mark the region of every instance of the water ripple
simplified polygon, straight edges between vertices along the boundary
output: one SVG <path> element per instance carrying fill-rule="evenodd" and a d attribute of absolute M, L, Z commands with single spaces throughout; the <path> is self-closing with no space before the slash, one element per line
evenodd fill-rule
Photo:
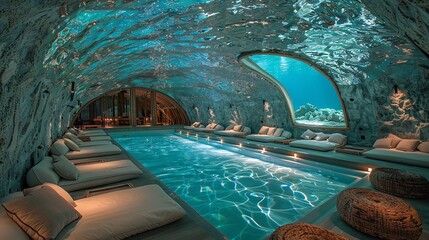
<path fill-rule="evenodd" d="M 114 137 L 121 145 L 162 181 L 210 222 L 231 239 L 261 239 L 280 225 L 292 222 L 344 188 L 355 179 L 336 173 L 332 171 L 304 165 L 298 165 L 282 166 L 265 162 L 206 144 L 198 144 L 191 140 L 169 135 L 146 135 L 141 137 L 135 136 L 131 142 L 129 137 Z"/>

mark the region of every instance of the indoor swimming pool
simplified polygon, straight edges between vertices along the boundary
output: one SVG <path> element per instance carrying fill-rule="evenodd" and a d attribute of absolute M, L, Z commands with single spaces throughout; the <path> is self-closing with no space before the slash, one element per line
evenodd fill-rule
<path fill-rule="evenodd" d="M 267 153 L 259 150 L 242 148 L 238 146 L 216 142 L 205 138 L 197 138 L 170 132 L 143 132 L 125 132 L 111 133 L 111 135 L 121 146 L 201 215 L 230 239 L 263 239 L 280 225 L 293 222 L 345 188 L 355 181 L 361 178 L 364 174 L 347 169 L 300 159 Z"/>

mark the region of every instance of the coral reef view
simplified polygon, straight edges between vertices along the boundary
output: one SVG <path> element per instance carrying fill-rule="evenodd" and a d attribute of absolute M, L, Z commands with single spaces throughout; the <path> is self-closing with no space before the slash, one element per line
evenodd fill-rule
<path fill-rule="evenodd" d="M 306 105 L 301 105 L 295 112 L 295 121 L 300 124 L 322 125 L 339 126 L 345 126 L 345 121 L 343 112 L 341 109 L 323 108 L 319 108 L 309 103 L 304 104 Z"/>

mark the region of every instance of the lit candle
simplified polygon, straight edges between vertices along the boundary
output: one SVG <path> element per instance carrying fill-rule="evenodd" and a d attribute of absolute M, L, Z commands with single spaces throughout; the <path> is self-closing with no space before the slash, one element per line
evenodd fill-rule
<path fill-rule="evenodd" d="M 368 168 L 368 172 L 372 172 L 372 168 Z"/>
<path fill-rule="evenodd" d="M 294 154 L 294 158 L 297 158 L 297 154 L 295 152 Z"/>

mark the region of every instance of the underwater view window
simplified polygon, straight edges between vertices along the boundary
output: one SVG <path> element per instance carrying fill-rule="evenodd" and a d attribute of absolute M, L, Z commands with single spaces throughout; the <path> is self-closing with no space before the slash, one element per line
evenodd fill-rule
<path fill-rule="evenodd" d="M 320 70 L 307 61 L 301 60 L 295 57 L 273 52 L 268 53 L 264 52 L 251 52 L 253 53 L 241 54 L 238 59 L 239 63 L 246 68 L 256 72 L 261 75 L 267 80 L 273 83 L 280 89 L 284 96 L 291 114 L 293 124 L 297 126 L 332 128 L 348 128 L 347 115 L 337 87 L 333 80 Z"/>

